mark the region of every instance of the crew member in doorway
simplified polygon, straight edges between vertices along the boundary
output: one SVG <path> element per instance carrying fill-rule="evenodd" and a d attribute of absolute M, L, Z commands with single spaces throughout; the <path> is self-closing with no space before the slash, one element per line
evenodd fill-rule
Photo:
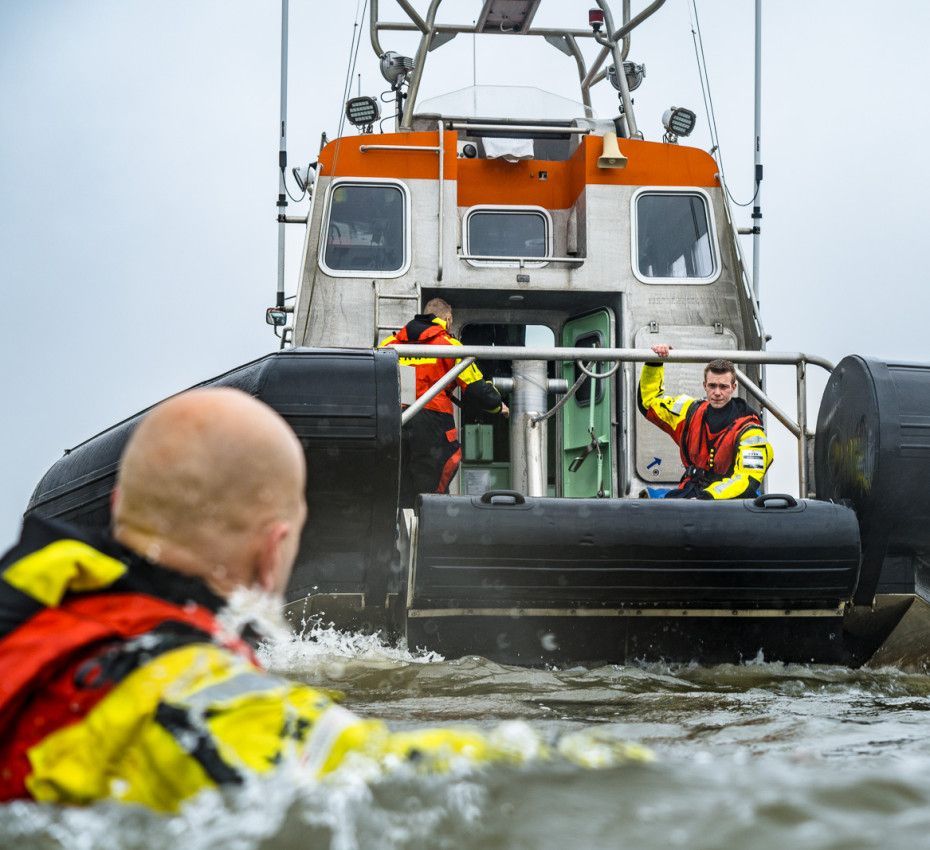
<path fill-rule="evenodd" d="M 737 386 L 734 363 L 718 358 L 704 367 L 704 387 L 706 399 L 699 401 L 686 395 L 666 396 L 664 386 L 664 365 L 660 362 L 645 363 L 641 373 L 638 391 L 638 406 L 645 417 L 671 436 L 679 447 L 685 472 L 677 487 L 666 494 L 666 498 L 730 499 L 753 498 L 757 495 L 765 474 L 775 457 L 758 416 L 741 397 L 733 396 Z M 652 351 L 661 358 L 667 357 L 672 347 L 665 344 L 652 345 Z"/>
<path fill-rule="evenodd" d="M 169 812 L 204 789 L 237 785 L 289 765 L 320 778 L 346 765 L 366 771 L 405 764 L 438 771 L 458 761 L 518 761 L 547 755 L 542 739 L 533 753 L 501 736 L 460 727 L 391 731 L 379 720 L 362 718 L 335 704 L 330 693 L 265 672 L 238 631 L 250 609 L 242 595 L 264 594 L 266 608 L 279 612 L 306 514 L 304 454 L 294 432 L 274 411 L 239 390 L 211 388 L 182 393 L 153 409 L 138 426 L 123 453 L 112 503 L 112 533 L 96 533 L 33 517 L 26 519 L 20 541 L 0 559 L 0 803 L 19 798 L 78 805 L 109 797 Z M 634 745 L 617 745 L 614 761 L 649 758 L 649 753 Z M 584 764 L 585 755 L 566 740 L 558 751 Z"/>
<path fill-rule="evenodd" d="M 485 379 L 476 365 L 472 364 L 457 376 L 455 382 L 437 395 L 404 426 L 404 449 L 402 463 L 400 503 L 402 507 L 411 507 L 418 493 L 445 493 L 461 462 L 461 448 L 457 435 L 453 413 L 454 393 L 456 385 L 462 389 L 462 403 L 487 413 L 509 416 L 509 411 L 493 384 Z M 434 298 L 425 305 L 424 313 L 416 316 L 396 333 L 381 342 L 381 346 L 404 344 L 460 346 L 461 342 L 449 333 L 453 318 L 452 307 L 444 299 Z M 400 357 L 400 365 L 415 368 L 416 398 L 421 397 L 460 360 L 451 359 Z"/>

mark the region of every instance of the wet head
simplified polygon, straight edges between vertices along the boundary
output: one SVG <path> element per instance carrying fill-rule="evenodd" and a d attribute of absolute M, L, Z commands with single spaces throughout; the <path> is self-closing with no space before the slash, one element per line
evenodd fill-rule
<path fill-rule="evenodd" d="M 305 516 L 305 462 L 299 442 L 287 423 L 269 407 L 243 392 L 229 388 L 208 388 L 182 393 L 154 408 L 139 425 L 124 451 L 113 501 L 113 534 L 120 542 L 149 559 L 186 574 L 198 576 L 223 598 L 239 587 L 253 587 L 275 594 L 283 593 L 293 565 Z"/>

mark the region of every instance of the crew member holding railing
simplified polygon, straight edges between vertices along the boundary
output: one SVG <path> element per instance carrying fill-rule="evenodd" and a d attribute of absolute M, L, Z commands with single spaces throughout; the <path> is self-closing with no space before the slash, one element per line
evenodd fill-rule
<path fill-rule="evenodd" d="M 758 415 L 742 398 L 733 396 L 737 386 L 735 367 L 731 361 L 718 359 L 707 364 L 704 369 L 705 399 L 700 401 L 686 395 L 666 395 L 664 387 L 664 365 L 660 362 L 645 363 L 641 373 L 637 399 L 640 410 L 647 419 L 670 435 L 679 447 L 685 472 L 677 487 L 666 494 L 666 498 L 730 499 L 755 497 L 774 456 Z M 652 351 L 661 358 L 668 357 L 671 346 L 664 344 L 652 345 Z"/>
<path fill-rule="evenodd" d="M 450 386 L 436 396 L 404 426 L 404 447 L 402 463 L 400 503 L 402 507 L 411 507 L 418 493 L 445 493 L 461 462 L 461 446 L 458 440 L 453 413 L 454 386 Z M 461 342 L 449 333 L 453 317 L 451 306 L 442 298 L 434 298 L 425 305 L 424 313 L 416 316 L 396 333 L 381 342 L 379 347 L 403 344 L 461 346 Z M 476 365 L 471 363 L 455 380 L 462 391 L 462 402 L 488 413 L 509 416 L 509 410 L 492 383 L 486 380 Z M 423 395 L 459 361 L 452 359 L 400 357 L 400 365 L 415 367 L 417 399 Z"/>

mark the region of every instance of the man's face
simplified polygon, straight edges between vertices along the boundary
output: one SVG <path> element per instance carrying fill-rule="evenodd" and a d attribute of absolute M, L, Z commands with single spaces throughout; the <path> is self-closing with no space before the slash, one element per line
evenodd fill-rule
<path fill-rule="evenodd" d="M 718 373 L 708 370 L 703 384 L 708 402 L 713 408 L 718 409 L 729 403 L 736 389 L 736 383 L 735 376 L 730 372 Z"/>

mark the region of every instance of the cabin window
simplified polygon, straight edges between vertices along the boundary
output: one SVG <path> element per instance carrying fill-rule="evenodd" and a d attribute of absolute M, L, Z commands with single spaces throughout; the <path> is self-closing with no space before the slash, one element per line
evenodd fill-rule
<path fill-rule="evenodd" d="M 634 200 L 633 252 L 634 258 L 634 271 L 638 279 L 648 283 L 663 282 L 710 282 L 717 274 L 716 252 L 714 243 L 712 222 L 706 197 L 698 192 L 662 192 L 649 191 L 639 193 Z"/>
<path fill-rule="evenodd" d="M 467 213 L 465 221 L 465 254 L 473 256 L 527 258 L 551 256 L 551 224 L 548 212 L 542 208 L 474 207 Z M 481 265 L 507 265 L 506 261 L 476 261 Z M 544 265 L 544 263 L 529 263 L 531 267 Z"/>
<path fill-rule="evenodd" d="M 406 270 L 408 258 L 407 194 L 402 184 L 340 181 L 331 188 L 320 259 L 322 267 L 327 273 L 338 276 L 353 276 L 374 274 L 382 276 L 398 276 Z"/>

